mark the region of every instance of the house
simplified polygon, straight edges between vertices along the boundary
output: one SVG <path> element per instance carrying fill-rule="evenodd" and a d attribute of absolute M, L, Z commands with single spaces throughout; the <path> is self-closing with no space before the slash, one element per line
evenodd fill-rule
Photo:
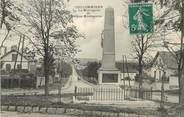
<path fill-rule="evenodd" d="M 165 74 L 166 76 L 164 80 L 165 85 L 165 89 L 171 89 L 171 87 L 178 87 L 178 79 L 176 75 L 177 73 L 177 62 L 173 55 L 169 52 L 165 51 L 158 51 L 155 56 L 151 64 L 145 71 L 148 75 L 149 76 L 155 80 L 157 89 L 160 89 L 161 85 L 162 77 L 165 71 Z M 172 83 L 171 81 L 172 79 Z M 174 81 L 176 82 L 173 82 Z"/>
<path fill-rule="evenodd" d="M 177 70 L 177 62 L 173 55 L 169 52 L 165 51 L 159 51 L 154 58 L 151 65 L 147 70 L 149 72 L 147 72 L 151 77 L 155 78 L 156 81 L 161 81 L 164 71 L 166 73 L 166 77 L 168 78 L 172 75 L 176 74 Z"/>
<path fill-rule="evenodd" d="M 36 61 L 33 60 L 29 55 L 27 56 L 21 55 L 23 54 L 18 51 L 16 46 L 12 46 L 10 50 L 7 53 L 7 49 L 8 48 L 4 47 L 4 51 L 1 47 L 1 55 L 0 59 L 1 67 L 1 87 L 4 88 L 31 88 L 35 87 L 35 82 L 36 78 L 35 74 L 36 70 Z"/>
<path fill-rule="evenodd" d="M 29 57 L 22 55 L 22 53 L 18 52 L 16 46 L 12 46 L 10 51 L 6 52 L 5 50 L 4 54 L 0 57 L 1 65 L 1 70 L 5 71 L 6 72 L 10 72 L 14 69 L 16 70 L 23 69 L 21 70 L 29 72 L 34 73 L 36 69 L 35 65 L 36 67 L 36 61 L 33 61 L 35 60 L 29 58 Z"/>
<path fill-rule="evenodd" d="M 18 51 L 17 46 L 12 46 L 10 50 L 7 52 L 6 53 L 7 49 L 6 47 L 1 48 L 1 55 L 0 59 L 1 63 L 1 74 L 3 81 L 2 79 L 3 88 L 15 88 L 20 87 L 22 88 L 26 87 L 26 89 L 28 85 L 32 85 L 30 87 L 34 88 L 42 86 L 46 85 L 45 84 L 44 70 L 43 63 L 43 59 L 39 59 L 35 60 L 31 53 L 26 54 L 22 54 L 22 53 Z M 55 83 L 54 82 L 54 77 L 56 77 L 52 74 L 49 74 L 49 84 Z M 24 87 L 23 86 L 24 84 Z"/>

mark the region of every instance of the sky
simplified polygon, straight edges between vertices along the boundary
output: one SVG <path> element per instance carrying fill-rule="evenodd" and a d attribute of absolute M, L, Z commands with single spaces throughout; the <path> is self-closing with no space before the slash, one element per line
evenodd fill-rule
<path fill-rule="evenodd" d="M 128 30 L 129 29 L 124 26 L 128 26 L 128 4 L 124 2 L 130 1 L 128 0 L 64 0 L 66 4 L 66 9 L 70 10 L 73 14 L 75 14 L 79 15 L 87 13 L 88 12 L 73 12 L 77 10 L 76 7 L 79 6 L 102 6 L 98 12 L 93 12 L 92 14 L 96 15 L 100 15 L 102 17 L 92 18 L 87 18 L 81 17 L 83 18 L 78 18 L 74 17 L 74 23 L 77 27 L 80 33 L 84 34 L 85 35 L 85 39 L 80 39 L 77 41 L 77 45 L 79 45 L 79 49 L 82 51 L 76 55 L 77 58 L 92 58 L 101 59 L 102 57 L 101 38 L 101 34 L 104 28 L 104 20 L 105 8 L 110 7 L 114 8 L 115 17 L 115 42 L 116 60 L 122 60 L 122 55 L 126 55 L 129 57 L 127 58 L 132 58 L 132 54 L 133 50 L 132 51 L 131 41 L 134 39 L 132 35 L 130 35 Z M 9 37 L 14 39 L 5 42 L 5 45 L 10 46 L 14 44 L 18 44 L 18 42 L 19 36 L 15 35 L 13 35 Z M 7 32 L 1 31 L 0 34 L 0 41 L 1 43 L 3 36 L 1 36 Z"/>
<path fill-rule="evenodd" d="M 102 55 L 101 40 L 101 33 L 104 28 L 104 20 L 105 8 L 110 7 L 114 8 L 115 18 L 115 41 L 116 49 L 115 47 L 116 53 L 116 59 L 122 59 L 122 55 L 129 55 L 131 52 L 131 37 L 129 34 L 128 29 L 125 28 L 123 24 L 123 20 L 122 18 L 125 12 L 126 13 L 128 14 L 127 9 L 128 8 L 123 7 L 123 5 L 122 0 L 76 0 L 71 0 L 67 3 L 67 7 L 75 8 L 75 6 L 95 5 L 102 5 L 103 7 L 97 14 L 102 16 L 103 17 L 91 18 L 74 18 L 74 22 L 78 28 L 81 33 L 85 34 L 86 38 L 87 39 L 79 40 L 77 41 L 78 45 L 80 45 L 80 49 L 82 50 L 77 56 L 77 57 L 82 58 L 94 58 L 101 59 Z"/>
<path fill-rule="evenodd" d="M 104 20 L 105 8 L 110 7 L 114 8 L 115 18 L 115 43 L 116 49 L 115 47 L 116 55 L 116 59 L 122 59 L 122 54 L 125 55 L 129 55 L 131 52 L 131 46 L 130 41 L 131 43 L 131 37 L 129 34 L 128 29 L 124 28 L 122 17 L 124 13 L 127 13 L 128 15 L 127 9 L 128 8 L 123 6 L 122 0 L 73 0 L 64 0 L 66 5 L 66 9 L 73 11 L 73 9 L 76 9 L 76 6 L 93 6 L 91 5 L 98 6 L 103 6 L 103 8 L 99 9 L 101 10 L 92 14 L 96 15 L 100 15 L 102 17 L 92 18 L 83 18 L 85 17 L 79 18 L 74 18 L 74 23 L 77 27 L 80 33 L 84 34 L 85 35 L 85 39 L 80 39 L 77 41 L 77 45 L 79 45 L 79 49 L 82 51 L 76 55 L 77 58 L 94 58 L 101 59 L 102 57 L 101 38 L 101 34 L 104 28 Z M 19 36 L 15 35 L 13 35 L 9 38 L 15 38 L 5 42 L 5 45 L 10 46 L 14 44 L 18 44 L 18 42 Z M 80 15 L 82 13 L 86 13 L 84 12 L 76 12 L 76 14 Z M 7 33 L 5 32 L 0 31 L 1 35 Z"/>

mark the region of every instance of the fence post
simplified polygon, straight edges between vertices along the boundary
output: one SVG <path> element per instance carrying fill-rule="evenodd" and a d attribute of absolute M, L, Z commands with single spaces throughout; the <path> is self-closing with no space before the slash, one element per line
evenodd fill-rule
<path fill-rule="evenodd" d="M 39 106 L 39 111 L 40 111 L 42 106 L 43 100 L 43 95 L 39 95 L 41 96 L 41 104 Z"/>
<path fill-rule="evenodd" d="M 135 97 L 137 101 L 137 86 L 135 89 Z"/>
<path fill-rule="evenodd" d="M 100 99 L 102 102 L 102 87 L 100 87 Z"/>
<path fill-rule="evenodd" d="M 119 111 L 117 114 L 117 117 L 120 117 Z"/>
<path fill-rule="evenodd" d="M 18 105 L 16 102 L 15 107 L 15 111 L 17 111 Z"/>
<path fill-rule="evenodd" d="M 23 107 L 23 112 L 25 112 L 25 106 L 26 108 L 25 100 L 23 101 L 24 109 Z M 26 95 L 24 92 L 23 94 L 24 100 L 26 96 Z"/>
<path fill-rule="evenodd" d="M 105 101 L 107 96 L 106 93 L 106 88 L 104 88 L 104 99 Z"/>
<path fill-rule="evenodd" d="M 129 97 L 134 97 L 134 95 L 133 90 L 131 86 L 129 86 L 130 91 L 129 92 Z"/>
<path fill-rule="evenodd" d="M 75 86 L 74 94 L 75 98 L 76 101 L 77 95 L 77 86 Z"/>
<path fill-rule="evenodd" d="M 124 88 L 124 101 L 125 99 L 125 86 Z"/>
<path fill-rule="evenodd" d="M 150 98 L 152 101 L 152 97 L 153 91 L 151 86 L 151 93 Z"/>

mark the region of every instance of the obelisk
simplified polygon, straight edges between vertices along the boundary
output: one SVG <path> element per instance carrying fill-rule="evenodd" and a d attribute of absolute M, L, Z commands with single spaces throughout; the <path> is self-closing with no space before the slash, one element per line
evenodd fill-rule
<path fill-rule="evenodd" d="M 120 82 L 120 72 L 115 66 L 115 34 L 114 17 L 114 9 L 110 7 L 105 9 L 105 18 L 104 27 L 102 43 L 103 52 L 102 57 L 102 63 L 101 67 L 98 72 L 98 78 L 99 84 L 116 84 Z"/>

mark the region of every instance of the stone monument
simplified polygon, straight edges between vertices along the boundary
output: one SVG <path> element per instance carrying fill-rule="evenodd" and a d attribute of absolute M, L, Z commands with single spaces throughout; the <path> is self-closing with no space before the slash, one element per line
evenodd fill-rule
<path fill-rule="evenodd" d="M 102 56 L 102 65 L 100 69 L 98 71 L 98 80 L 99 84 L 119 84 L 120 82 L 120 72 L 115 66 L 115 37 L 114 20 L 114 9 L 109 7 L 105 9 L 105 15 L 104 30 L 102 34 L 103 35 L 102 42 L 103 53 Z"/>

